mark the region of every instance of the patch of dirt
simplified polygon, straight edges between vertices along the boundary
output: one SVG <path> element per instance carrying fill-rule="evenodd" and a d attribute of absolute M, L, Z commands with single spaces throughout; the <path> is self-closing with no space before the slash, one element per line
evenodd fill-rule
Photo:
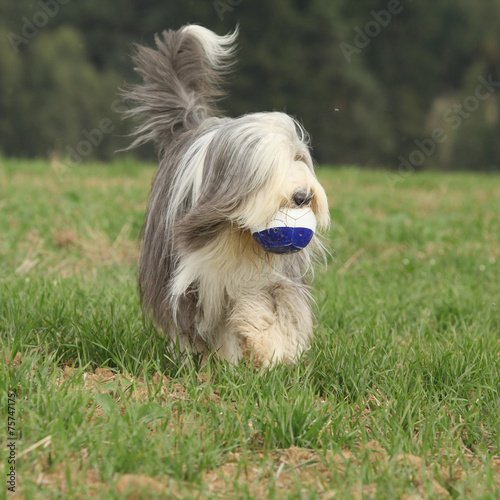
<path fill-rule="evenodd" d="M 55 245 L 59 248 L 66 248 L 75 247 L 78 239 L 76 232 L 70 229 L 62 229 L 55 232 L 54 237 L 54 241 Z"/>
<path fill-rule="evenodd" d="M 341 491 L 330 489 L 326 486 L 333 483 L 333 474 L 343 477 L 347 467 L 360 467 L 362 459 L 354 453 L 345 450 L 336 454 L 330 452 L 323 456 L 313 451 L 293 446 L 280 452 L 264 468 L 251 465 L 245 470 L 238 465 L 237 454 L 233 455 L 233 460 L 224 464 L 219 468 L 205 474 L 203 482 L 207 484 L 210 491 L 218 496 L 226 497 L 234 487 L 235 482 L 245 486 L 251 494 L 258 498 L 265 498 L 271 484 L 275 485 L 278 498 L 305 487 L 317 489 L 322 498 L 337 498 Z M 417 492 L 414 498 L 427 498 L 425 487 L 427 476 L 432 485 L 434 498 L 449 498 L 449 492 L 436 480 L 431 478 L 434 464 L 426 466 L 420 457 L 404 454 L 394 458 L 403 467 L 408 466 L 408 474 Z M 366 449 L 370 450 L 368 458 L 374 469 L 379 470 L 388 466 L 389 460 L 394 460 L 373 440 Z M 350 488 L 349 494 L 356 499 L 368 498 L 376 494 L 377 483 L 367 484 L 358 483 Z"/>
<path fill-rule="evenodd" d="M 35 483 L 44 489 L 51 489 L 59 492 L 65 496 L 68 492 L 68 477 L 71 477 L 71 485 L 81 485 L 85 490 L 85 497 L 76 495 L 71 498 L 94 498 L 104 491 L 108 491 L 109 487 L 100 480 L 100 475 L 98 471 L 89 469 L 83 471 L 74 463 L 68 462 L 58 466 L 57 470 L 48 473 L 40 472 Z"/>
<path fill-rule="evenodd" d="M 16 368 L 21 364 L 22 360 L 22 356 L 20 352 L 17 352 L 13 359 L 10 359 L 9 355 L 6 353 L 2 353 L 5 358 L 5 360 L 6 364 L 11 365 L 12 365 Z"/>
<path fill-rule="evenodd" d="M 147 380 L 143 377 L 137 378 L 128 375 L 117 373 L 105 368 L 96 368 L 95 373 L 91 372 L 82 372 L 77 368 L 67 365 L 63 369 L 64 376 L 59 382 L 61 383 L 69 378 L 78 377 L 78 381 L 83 384 L 83 389 L 104 393 L 108 393 L 119 400 L 117 389 L 128 391 L 132 391 L 130 400 L 134 402 L 146 402 L 153 394 L 159 396 L 164 400 L 169 397 L 184 399 L 186 398 L 186 393 L 184 387 L 179 383 L 170 383 L 167 377 L 159 372 L 156 372 L 151 378 Z"/>
<path fill-rule="evenodd" d="M 159 479 L 150 477 L 144 474 L 124 474 L 118 478 L 115 487 L 117 493 L 123 498 L 127 500 L 146 500 L 150 498 L 152 494 L 160 497 L 171 498 L 173 497 L 168 495 L 174 495 L 177 497 L 179 493 L 178 489 L 174 487 L 175 492 L 167 486 L 168 481 L 160 480 Z"/>

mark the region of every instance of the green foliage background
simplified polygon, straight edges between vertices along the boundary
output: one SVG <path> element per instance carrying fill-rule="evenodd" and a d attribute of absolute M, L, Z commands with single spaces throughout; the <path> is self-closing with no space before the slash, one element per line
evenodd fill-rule
<path fill-rule="evenodd" d="M 128 124 L 123 124 L 117 111 L 117 89 L 123 82 L 136 80 L 129 55 L 131 42 L 152 44 L 154 34 L 164 29 L 175 29 L 186 23 L 201 23 L 222 35 L 240 25 L 238 63 L 228 88 L 230 95 L 221 105 L 231 115 L 264 110 L 283 110 L 299 118 L 311 134 L 316 159 L 321 162 L 356 164 L 366 166 L 386 165 L 402 169 L 402 160 L 411 161 L 412 168 L 500 170 L 500 85 L 492 87 L 484 100 L 474 98 L 480 77 L 500 82 L 500 0 L 438 0 L 432 3 L 403 0 L 199 0 L 131 0 L 116 2 L 109 0 L 0 0 L 0 153 L 10 156 L 29 157 L 66 156 L 77 161 L 93 158 L 109 160 L 116 150 L 127 145 Z M 445 139 L 439 143 L 432 139 L 434 130 L 442 129 Z M 152 150 L 145 148 L 137 154 L 152 157 Z M 101 121 L 107 120 L 107 127 L 103 132 Z M 396 13 L 386 17 L 389 9 Z"/>

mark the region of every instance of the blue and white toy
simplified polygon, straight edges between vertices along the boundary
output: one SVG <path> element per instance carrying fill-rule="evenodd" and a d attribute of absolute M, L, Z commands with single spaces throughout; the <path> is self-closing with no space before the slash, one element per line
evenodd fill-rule
<path fill-rule="evenodd" d="M 314 234 L 316 227 L 316 217 L 309 207 L 307 208 L 283 208 L 266 224 L 256 228 L 252 231 L 253 237 L 260 247 L 269 252 L 280 254 L 285 254 L 297 252 L 305 248 L 310 242 Z"/>

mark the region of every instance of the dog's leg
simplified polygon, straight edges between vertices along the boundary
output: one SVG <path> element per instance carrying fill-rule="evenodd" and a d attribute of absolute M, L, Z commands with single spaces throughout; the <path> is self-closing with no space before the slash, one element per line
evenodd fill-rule
<path fill-rule="evenodd" d="M 228 361 L 233 364 L 237 364 L 243 357 L 244 352 L 241 340 L 241 336 L 233 330 L 227 328 L 227 323 L 220 328 L 216 332 L 211 343 L 211 349 L 215 352 L 217 357 Z"/>
<path fill-rule="evenodd" d="M 229 321 L 229 331 L 238 332 L 243 344 L 243 355 L 250 356 L 257 366 L 265 366 L 282 362 L 288 363 L 293 362 L 308 346 L 312 331 L 312 315 L 308 300 L 307 292 L 286 284 L 277 284 L 254 295 L 247 295 L 239 299 L 236 303 Z"/>

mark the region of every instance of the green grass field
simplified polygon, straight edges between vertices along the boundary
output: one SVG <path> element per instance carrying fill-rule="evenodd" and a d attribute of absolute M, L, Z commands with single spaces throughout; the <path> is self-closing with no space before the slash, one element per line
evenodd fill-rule
<path fill-rule="evenodd" d="M 137 241 L 154 167 L 125 161 L 111 165 L 90 165 L 69 169 L 55 163 L 0 160 L 0 333 L 2 436 L 8 440 L 8 393 L 14 393 L 12 428 L 20 437 L 15 443 L 16 493 L 9 498 L 41 499 L 120 498 L 378 498 L 382 499 L 459 498 L 500 498 L 500 177 L 487 175 L 426 173 L 394 178 L 383 172 L 323 168 L 318 174 L 329 195 L 333 223 L 327 244 L 331 252 L 327 269 L 317 269 L 315 283 L 317 324 L 315 341 L 297 366 L 256 373 L 251 367 L 211 363 L 201 371 L 195 361 L 182 365 L 174 353 L 166 352 L 163 339 L 141 315 L 136 286 Z M 2 493 L 7 487 L 9 449 L 2 445 Z"/>

